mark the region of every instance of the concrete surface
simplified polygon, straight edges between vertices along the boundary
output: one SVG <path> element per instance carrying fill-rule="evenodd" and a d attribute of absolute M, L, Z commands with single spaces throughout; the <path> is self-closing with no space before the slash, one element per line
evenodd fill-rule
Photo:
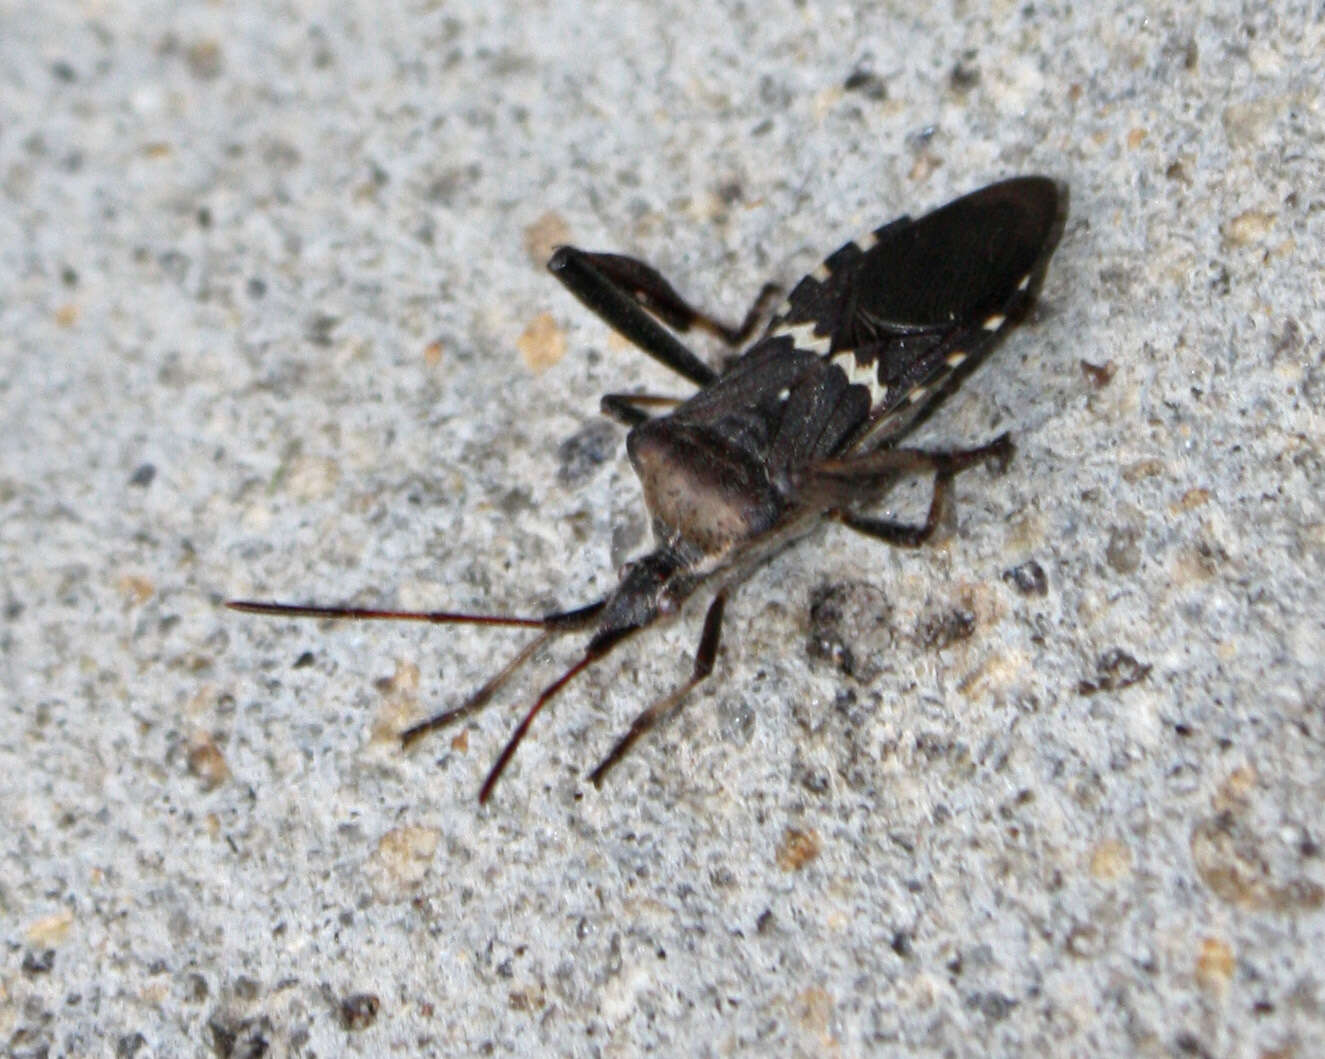
<path fill-rule="evenodd" d="M 102 3 L 0 9 L 0 799 L 0 1046 L 16 1056 L 509 1054 L 1318 1056 L 1325 1053 L 1325 667 L 1322 286 L 1325 44 L 1318 4 L 946 5 L 502 3 Z M 924 430 L 927 440 L 957 445 L 1013 430 L 1020 449 L 1007 474 L 969 473 L 937 547 L 899 553 L 832 529 L 769 565 L 734 597 L 716 677 L 596 793 L 582 778 L 639 707 L 688 673 L 700 607 L 584 676 L 538 722 L 489 807 L 474 795 L 524 702 L 574 651 L 564 644 L 474 723 L 403 754 L 391 738 L 409 720 L 458 701 L 523 641 L 517 631 L 266 620 L 221 609 L 233 596 L 535 612 L 592 599 L 644 537 L 637 490 L 616 433 L 593 424 L 607 390 L 677 391 L 675 380 L 612 337 L 541 270 L 556 240 L 645 255 L 693 297 L 735 317 L 765 279 L 791 283 L 854 232 L 1007 175 L 1036 170 L 1068 181 L 1074 205 L 1039 311 Z"/>

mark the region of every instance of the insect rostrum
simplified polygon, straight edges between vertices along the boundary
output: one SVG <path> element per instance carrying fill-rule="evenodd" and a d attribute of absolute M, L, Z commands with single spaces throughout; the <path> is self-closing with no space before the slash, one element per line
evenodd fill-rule
<path fill-rule="evenodd" d="M 549 639 L 578 631 L 590 635 L 581 657 L 536 697 L 487 775 L 478 797 L 485 802 L 537 714 L 572 679 L 635 632 L 670 613 L 701 587 L 712 591 L 690 679 L 643 711 L 589 777 L 596 786 L 642 735 L 673 712 L 714 667 L 727 596 L 751 570 L 825 518 L 894 545 L 919 546 L 935 531 L 953 475 L 979 462 L 1008 459 L 1013 449 L 1007 435 L 973 448 L 943 452 L 899 446 L 908 429 L 982 359 L 1031 306 L 1062 230 L 1067 208 L 1067 189 L 1047 177 L 1026 176 L 982 188 L 917 219 L 902 217 L 842 246 L 795 286 L 755 341 L 720 373 L 698 358 L 671 333 L 700 328 L 739 348 L 754 334 L 775 288 L 766 287 L 740 327 L 730 327 L 689 305 L 655 269 L 631 257 L 560 247 L 547 267 L 584 305 L 645 352 L 700 388 L 688 398 L 609 393 L 601 410 L 631 428 L 625 441 L 652 520 L 655 550 L 626 565 L 614 591 L 585 607 L 536 618 L 233 601 L 233 609 L 272 615 L 526 626 L 542 631 L 499 672 L 460 705 L 405 730 L 404 745 L 477 712 Z M 923 525 L 908 525 L 863 514 L 903 476 L 933 475 L 933 496 Z"/>

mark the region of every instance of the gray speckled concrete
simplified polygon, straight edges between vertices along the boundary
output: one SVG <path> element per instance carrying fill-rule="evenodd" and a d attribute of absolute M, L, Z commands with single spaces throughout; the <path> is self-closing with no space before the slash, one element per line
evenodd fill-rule
<path fill-rule="evenodd" d="M 1029 4 L 926 15 L 920 6 L 799 3 L 637 6 L 601 3 L 155 4 L 10 4 L 0 19 L 0 798 L 0 1046 L 15 1056 L 559 1053 L 830 1054 L 1311 1056 L 1325 1054 L 1325 667 L 1322 283 L 1325 44 L 1318 5 L 1210 3 L 1205 18 L 1148 5 Z M 488 808 L 474 794 L 520 707 L 563 650 L 463 732 L 402 755 L 391 734 L 477 685 L 521 639 L 513 632 L 273 621 L 222 610 L 230 596 L 532 610 L 591 599 L 641 534 L 638 494 L 620 445 L 586 429 L 604 390 L 677 388 L 659 368 L 625 349 L 541 271 L 539 247 L 556 238 L 646 255 L 687 291 L 734 317 L 766 278 L 790 283 L 855 230 L 1026 170 L 1068 180 L 1074 207 L 1038 312 L 924 431 L 954 445 L 1014 430 L 1020 450 L 1007 475 L 967 474 L 942 543 L 922 553 L 894 552 L 833 529 L 763 569 L 733 600 L 717 677 L 596 794 L 581 778 L 637 708 L 687 672 L 699 609 L 591 672 L 542 717 Z M 1081 360 L 1115 371 L 1102 386 Z"/>

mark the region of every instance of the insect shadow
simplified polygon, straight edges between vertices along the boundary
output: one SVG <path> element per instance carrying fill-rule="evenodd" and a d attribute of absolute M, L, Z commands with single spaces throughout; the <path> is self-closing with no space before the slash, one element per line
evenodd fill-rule
<path fill-rule="evenodd" d="M 475 714 L 550 640 L 574 632 L 590 634 L 582 656 L 537 695 L 489 771 L 478 796 L 485 803 L 537 715 L 569 682 L 633 634 L 669 613 L 702 587 L 712 590 L 690 678 L 642 711 L 589 776 L 597 787 L 642 735 L 672 714 L 713 670 L 729 593 L 754 569 L 826 518 L 891 545 L 921 546 L 939 525 L 952 478 L 977 463 L 1008 460 L 1014 448 L 1007 434 L 977 447 L 944 451 L 899 446 L 901 438 L 981 361 L 1031 306 L 1062 232 L 1068 201 L 1067 188 L 1044 176 L 1023 176 L 984 187 L 917 219 L 902 217 L 842 246 L 794 287 L 753 343 L 719 372 L 703 362 L 672 334 L 698 328 L 739 349 L 754 335 L 778 289 L 766 285 L 740 325 L 732 327 L 689 305 L 656 269 L 632 257 L 560 246 L 547 265 L 554 276 L 589 309 L 639 348 L 699 388 L 689 398 L 618 392 L 602 397 L 601 411 L 629 427 L 626 449 L 643 489 L 657 547 L 624 567 L 615 590 L 589 605 L 540 617 L 404 611 L 252 601 L 229 601 L 234 610 L 287 617 L 368 619 L 531 627 L 541 632 L 467 700 L 402 732 L 403 746 Z M 900 478 L 932 474 L 932 497 L 924 523 L 913 525 L 866 515 Z"/>

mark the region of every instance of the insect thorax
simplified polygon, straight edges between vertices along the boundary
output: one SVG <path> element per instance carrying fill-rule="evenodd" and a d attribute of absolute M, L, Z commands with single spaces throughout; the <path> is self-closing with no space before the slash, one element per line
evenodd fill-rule
<path fill-rule="evenodd" d="M 785 505 L 753 453 L 732 445 L 714 429 L 665 417 L 645 422 L 630 432 L 626 447 L 643 489 L 657 540 L 696 562 L 721 560 L 732 548 L 772 528 Z"/>

